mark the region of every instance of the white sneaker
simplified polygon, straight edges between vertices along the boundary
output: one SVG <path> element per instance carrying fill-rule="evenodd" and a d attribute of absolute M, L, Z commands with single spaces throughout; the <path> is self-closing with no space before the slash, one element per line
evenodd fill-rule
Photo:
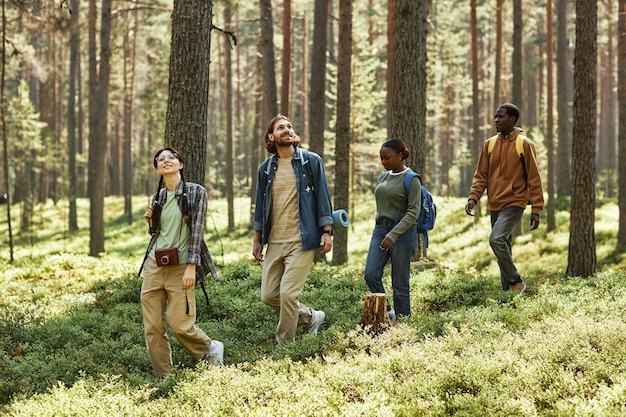
<path fill-rule="evenodd" d="M 387 311 L 387 313 L 389 322 L 393 324 L 394 323 L 396 323 L 397 319 L 396 314 L 394 309 L 393 308 Z"/>
<path fill-rule="evenodd" d="M 312 334 L 317 335 L 318 331 L 325 319 L 325 314 L 323 311 L 319 310 L 312 310 L 312 316 L 310 324 L 308 330 L 308 332 Z"/>
<path fill-rule="evenodd" d="M 203 359 L 211 366 L 218 366 L 223 365 L 224 347 L 223 343 L 212 339 L 210 346 Z"/>

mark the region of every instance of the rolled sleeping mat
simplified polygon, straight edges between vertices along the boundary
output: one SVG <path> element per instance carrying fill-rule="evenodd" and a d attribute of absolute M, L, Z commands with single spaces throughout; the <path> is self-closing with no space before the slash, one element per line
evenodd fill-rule
<path fill-rule="evenodd" d="M 344 209 L 341 209 L 333 211 L 332 215 L 333 221 L 333 229 L 346 228 L 349 226 L 350 222 L 348 214 Z"/>

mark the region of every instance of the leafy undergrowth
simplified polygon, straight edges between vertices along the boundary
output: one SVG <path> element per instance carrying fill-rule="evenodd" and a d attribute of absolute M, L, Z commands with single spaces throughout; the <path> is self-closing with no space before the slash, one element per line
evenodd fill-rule
<path fill-rule="evenodd" d="M 173 340 L 176 371 L 163 387 L 153 378 L 143 343 L 140 307 L 138 301 L 140 282 L 133 274 L 131 262 L 122 278 L 110 279 L 107 264 L 85 257 L 57 256 L 38 268 L 26 268 L 3 283 L 0 328 L 0 393 L 6 415 L 18 416 L 113 415 L 137 416 L 154 415 L 392 415 L 522 415 L 622 415 L 626 410 L 626 324 L 622 319 L 626 306 L 626 275 L 617 271 L 590 279 L 549 277 L 520 296 L 501 292 L 492 276 L 471 276 L 451 268 L 414 269 L 412 302 L 414 315 L 379 335 L 372 335 L 358 326 L 365 288 L 359 268 L 316 265 L 305 288 L 303 302 L 327 311 L 327 322 L 318 336 L 304 335 L 285 350 L 276 350 L 272 339 L 277 316 L 259 301 L 260 267 L 242 261 L 223 269 L 223 281 L 209 283 L 209 306 L 198 291 L 199 325 L 226 345 L 226 367 L 209 369 L 193 363 Z M 7 282 L 30 281 L 36 274 L 58 278 L 43 281 L 22 296 Z M 92 261 L 92 274 L 75 275 L 69 272 L 87 268 Z M 68 275 L 64 292 L 58 285 L 61 275 Z"/>
<path fill-rule="evenodd" d="M 198 323 L 208 335 L 225 343 L 225 367 L 209 368 L 193 362 L 172 337 L 175 371 L 162 386 L 153 376 L 145 349 L 139 298 L 140 280 L 135 276 L 141 249 L 114 249 L 99 260 L 79 253 L 65 253 L 40 245 L 14 264 L 0 261 L 0 414 L 11 416 L 186 416 L 191 415 L 302 416 L 473 416 L 477 415 L 538 416 L 603 416 L 626 415 L 626 276 L 623 253 L 611 248 L 610 221 L 616 209 L 608 204 L 600 209 L 598 218 L 598 255 L 602 271 L 592 278 L 564 277 L 567 252 L 562 236 L 567 227 L 567 215 L 559 215 L 558 231 L 546 233 L 544 228 L 516 240 L 514 252 L 529 287 L 524 295 L 502 293 L 486 238 L 490 226 L 484 217 L 475 225 L 468 216 L 457 218 L 462 199 L 441 200 L 437 229 L 431 236 L 430 262 L 415 264 L 412 271 L 412 315 L 378 336 L 359 327 L 365 293 L 361 261 L 340 267 L 319 264 L 314 267 L 301 297 L 305 304 L 325 310 L 327 319 L 318 336 L 298 334 L 296 342 L 278 351 L 273 344 L 277 315 L 260 301 L 260 265 L 244 258 L 220 265 L 222 280 L 208 282 L 209 305 L 197 291 Z M 242 226 L 226 247 L 248 251 L 251 239 Z M 120 245 L 135 241 L 133 227 L 113 222 L 108 224 L 122 235 Z M 369 226 L 355 217 L 357 236 L 350 237 L 355 245 L 367 243 Z M 69 236 L 64 245 L 75 245 Z M 384 281 L 390 290 L 388 271 Z"/>

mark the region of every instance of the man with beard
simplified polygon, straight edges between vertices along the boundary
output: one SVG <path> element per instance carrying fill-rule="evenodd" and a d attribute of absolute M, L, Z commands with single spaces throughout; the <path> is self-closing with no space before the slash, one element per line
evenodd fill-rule
<path fill-rule="evenodd" d="M 270 123 L 264 136 L 265 146 L 270 155 L 259 167 L 253 230 L 255 231 L 252 253 L 255 259 L 263 263 L 261 298 L 264 303 L 279 313 L 279 321 L 276 331 L 277 346 L 281 347 L 294 340 L 298 325 L 309 333 L 316 334 L 326 317 L 322 310 L 315 310 L 300 303 L 299 299 L 313 262 L 315 250 L 321 248 L 322 255 L 332 250 L 332 208 L 322 159 L 317 154 L 298 148 L 299 138 L 295 133 L 291 122 L 286 116 L 277 115 Z M 266 244 L 267 248 L 264 259 L 263 248 Z"/>

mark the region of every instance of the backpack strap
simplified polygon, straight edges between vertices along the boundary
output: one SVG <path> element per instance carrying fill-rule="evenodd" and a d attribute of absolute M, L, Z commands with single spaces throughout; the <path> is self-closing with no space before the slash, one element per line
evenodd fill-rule
<path fill-rule="evenodd" d="M 524 149 L 523 144 L 526 137 L 521 131 L 516 138 L 516 150 L 520 158 L 520 161 L 522 165 L 523 173 L 525 181 L 527 182 L 527 178 L 528 176 L 525 162 L 524 153 Z M 491 155 L 495 146 L 495 144 L 498 138 L 498 135 L 495 135 L 488 139 L 488 155 Z"/>
<path fill-rule="evenodd" d="M 298 147 L 295 149 L 300 151 L 300 159 L 304 176 L 307 181 L 308 186 L 309 186 L 317 198 L 316 187 L 315 189 L 313 178 L 314 178 L 312 166 L 309 159 L 308 151 L 303 148 Z"/>
<path fill-rule="evenodd" d="M 403 181 L 403 185 L 405 190 L 406 198 L 407 200 L 410 190 L 410 185 L 413 178 L 418 177 L 422 184 L 422 180 L 421 175 L 413 171 L 410 171 L 404 176 Z M 379 179 L 379 183 L 381 182 L 385 179 L 389 172 L 385 171 L 380 175 Z"/>

